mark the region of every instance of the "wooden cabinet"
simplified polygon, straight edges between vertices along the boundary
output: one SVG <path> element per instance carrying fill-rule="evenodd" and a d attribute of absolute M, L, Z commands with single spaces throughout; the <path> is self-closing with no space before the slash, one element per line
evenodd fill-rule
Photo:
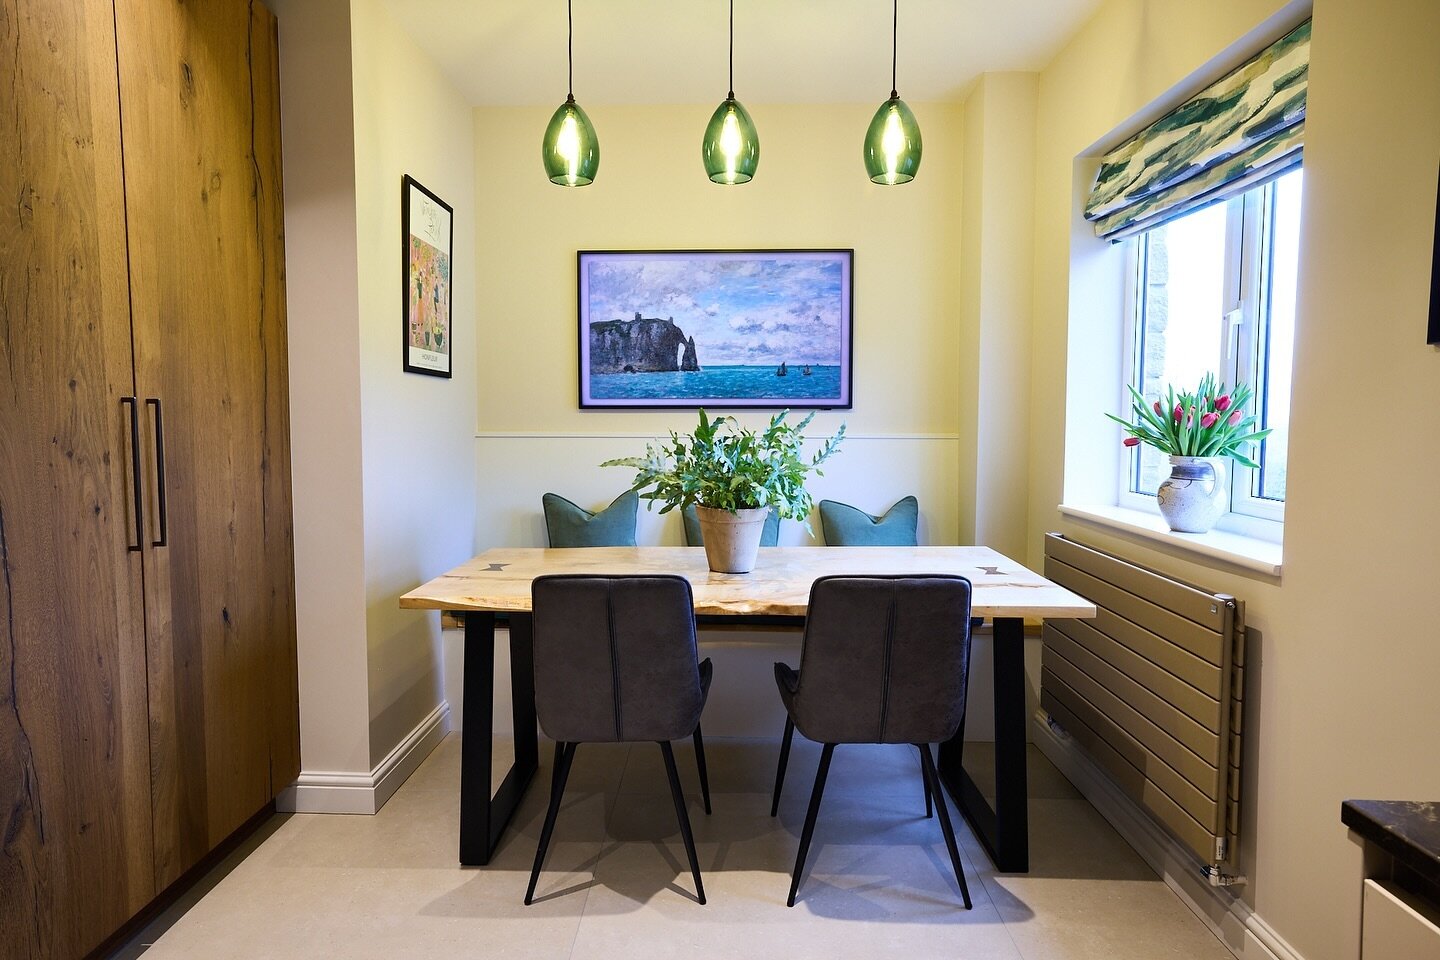
<path fill-rule="evenodd" d="M 0 77 L 0 94 L 0 396 L 0 958 L 81 957 L 292 783 L 299 770 L 276 42 L 274 20 L 260 4 L 239 0 L 0 0 Z"/>

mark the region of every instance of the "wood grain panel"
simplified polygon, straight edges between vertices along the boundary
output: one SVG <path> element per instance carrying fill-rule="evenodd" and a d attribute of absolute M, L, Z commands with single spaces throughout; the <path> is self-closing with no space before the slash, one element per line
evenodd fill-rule
<path fill-rule="evenodd" d="M 147 548 L 147 606 L 157 884 L 168 884 L 292 782 L 298 771 L 292 535 L 290 502 L 277 67 L 274 21 L 262 5 L 237 0 L 117 0 L 137 381 L 141 395 L 163 401 L 168 519 L 168 545 Z M 148 430 L 147 461 L 155 459 L 153 431 Z M 153 524 L 146 542 L 159 537 Z"/>
<path fill-rule="evenodd" d="M 108 0 L 0 0 L 0 309 L 0 957 L 70 959 L 85 954 L 154 896 L 140 554 L 126 550 L 134 528 L 129 493 L 129 421 L 119 398 L 133 394 L 113 15 Z"/>

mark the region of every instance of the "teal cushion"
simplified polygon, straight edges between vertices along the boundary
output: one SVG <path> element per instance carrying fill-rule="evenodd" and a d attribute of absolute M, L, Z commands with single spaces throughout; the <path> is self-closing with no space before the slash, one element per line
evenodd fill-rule
<path fill-rule="evenodd" d="M 918 502 L 914 496 L 909 496 L 895 503 L 882 517 L 875 517 L 850 505 L 830 500 L 822 500 L 818 506 L 826 545 L 847 546 L 917 546 Z"/>
<path fill-rule="evenodd" d="M 683 508 L 682 517 L 687 547 L 703 546 L 703 537 L 694 505 Z M 760 546 L 777 547 L 780 522 L 779 514 L 772 508 L 767 518 L 761 535 Z"/>
<path fill-rule="evenodd" d="M 555 548 L 617 546 L 636 546 L 636 529 L 639 496 L 633 489 L 622 494 L 603 510 L 593 513 L 556 494 L 546 492 L 542 499 L 547 530 L 550 546 Z"/>

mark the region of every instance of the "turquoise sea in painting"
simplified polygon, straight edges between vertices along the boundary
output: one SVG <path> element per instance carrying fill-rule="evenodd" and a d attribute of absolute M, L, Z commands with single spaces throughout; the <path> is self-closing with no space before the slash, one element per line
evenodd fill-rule
<path fill-rule="evenodd" d="M 591 397 L 596 400 L 671 400 L 680 398 L 702 400 L 754 400 L 769 399 L 839 403 L 841 389 L 841 368 L 837 366 L 810 365 L 811 375 L 803 375 L 803 366 L 788 366 L 786 376 L 776 376 L 777 365 L 743 366 L 709 366 L 693 372 L 668 372 L 592 375 L 590 379 Z"/>

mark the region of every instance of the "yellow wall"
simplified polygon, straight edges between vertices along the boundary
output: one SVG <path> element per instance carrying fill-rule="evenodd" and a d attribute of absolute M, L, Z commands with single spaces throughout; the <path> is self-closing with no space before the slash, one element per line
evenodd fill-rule
<path fill-rule="evenodd" d="M 353 0 L 355 154 L 364 481 L 365 568 L 371 764 L 377 764 L 439 705 L 442 695 L 442 655 L 438 616 L 399 610 L 398 596 L 473 555 L 472 522 L 476 505 L 473 448 L 475 280 L 468 266 L 474 261 L 475 217 L 472 114 L 468 104 L 390 16 L 381 0 Z M 454 208 L 452 336 L 456 349 L 451 380 L 403 372 L 400 351 L 402 305 L 401 252 L 401 179 L 408 173 Z"/>
<path fill-rule="evenodd" d="M 798 106 L 748 104 L 761 135 L 758 177 L 744 186 L 722 187 L 706 181 L 698 158 L 701 135 L 713 105 L 587 107 L 601 142 L 601 165 L 595 185 L 575 190 L 550 185 L 540 169 L 539 144 L 551 108 L 478 108 L 475 112 L 478 316 L 478 546 L 543 544 L 540 494 L 553 489 L 588 507 L 602 505 L 629 484 L 628 472 L 595 466 L 604 458 L 638 453 L 645 438 L 693 424 L 694 412 L 581 412 L 577 400 L 576 250 L 641 249 L 819 247 L 854 248 L 854 409 L 819 414 L 812 434 L 848 423 L 850 439 L 812 490 L 880 512 L 901 496 L 915 492 L 922 501 L 922 540 L 953 543 L 958 533 L 956 490 L 958 425 L 960 113 L 956 105 L 914 104 L 926 141 L 921 176 L 902 188 L 870 185 L 861 165 L 861 139 L 876 104 Z M 642 513 L 641 542 L 680 542 L 679 521 Z M 806 538 L 798 524 L 785 524 L 782 543 Z"/>
<path fill-rule="evenodd" d="M 1093 294 L 1107 255 L 1078 217 L 1088 158 L 1303 17 L 1305 5 L 1256 0 L 1195 5 L 1149 0 L 1110 0 L 1041 74 L 1035 197 L 1035 314 L 1031 388 L 1029 557 L 1038 563 L 1044 530 L 1058 529 L 1184 578 L 1245 599 L 1250 624 L 1242 868 L 1251 881 L 1238 892 L 1255 912 L 1246 931 L 1224 916 L 1230 943 L 1260 957 L 1257 942 L 1276 935 L 1307 960 L 1351 960 L 1358 955 L 1361 853 L 1339 822 L 1339 804 L 1347 797 L 1412 798 L 1439 796 L 1440 649 L 1431 636 L 1439 612 L 1440 502 L 1431 493 L 1440 463 L 1440 434 L 1426 419 L 1440 401 L 1440 355 L 1424 342 L 1440 136 L 1440 7 L 1431 0 L 1316 0 L 1307 127 L 1305 199 L 1284 567 L 1279 580 L 1227 570 L 1059 516 L 1066 476 L 1113 472 L 1115 433 L 1100 425 L 1100 408 L 1113 394 L 1118 339 L 1112 303 Z"/>

